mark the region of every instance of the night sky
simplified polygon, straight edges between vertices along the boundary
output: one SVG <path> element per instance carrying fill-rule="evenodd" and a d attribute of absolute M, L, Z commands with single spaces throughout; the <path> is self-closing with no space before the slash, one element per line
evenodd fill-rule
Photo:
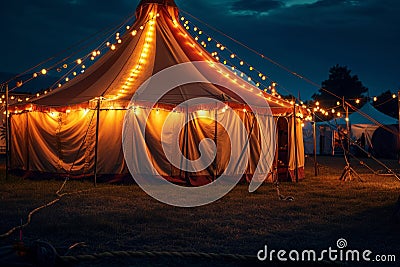
<path fill-rule="evenodd" d="M 370 90 L 371 96 L 387 90 L 394 92 L 400 88 L 400 1 L 396 0 L 254 0 L 200 0 L 196 1 L 175 0 L 179 7 L 183 10 L 206 22 L 287 67 L 319 84 L 328 77 L 329 68 L 336 64 L 348 66 Z M 54 0 L 50 1 L 15 0 L 0 2 L 1 39 L 0 46 L 1 51 L 0 72 L 19 73 L 90 35 L 107 27 L 117 25 L 135 11 L 139 0 Z M 248 62 L 264 72 L 284 88 L 281 94 L 291 93 L 297 96 L 300 91 L 301 99 L 307 99 L 319 89 L 299 79 L 243 48 L 195 22 L 198 26 L 233 50 Z"/>

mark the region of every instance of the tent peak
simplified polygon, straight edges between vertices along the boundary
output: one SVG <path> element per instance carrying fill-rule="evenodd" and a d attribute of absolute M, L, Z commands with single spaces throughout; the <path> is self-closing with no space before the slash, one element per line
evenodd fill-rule
<path fill-rule="evenodd" d="M 174 0 L 141 0 L 138 6 L 138 7 L 142 7 L 146 5 L 152 4 L 156 4 L 168 6 L 177 7 L 177 6 Z"/>

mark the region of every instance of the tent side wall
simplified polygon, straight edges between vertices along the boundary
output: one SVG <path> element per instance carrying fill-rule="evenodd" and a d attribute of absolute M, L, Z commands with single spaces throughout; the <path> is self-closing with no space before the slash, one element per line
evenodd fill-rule
<path fill-rule="evenodd" d="M 93 155 L 95 127 L 95 119 L 96 115 L 92 112 L 82 111 L 76 111 L 68 114 L 56 112 L 45 113 L 41 112 L 30 112 L 11 116 L 11 168 L 29 171 L 33 171 L 53 173 L 71 173 L 77 175 L 82 175 L 91 173 L 93 169 Z"/>
<path fill-rule="evenodd" d="M 131 136 L 132 146 L 139 152 L 146 151 L 157 172 L 170 181 L 198 186 L 208 183 L 223 173 L 230 174 L 244 173 L 249 181 L 255 173 L 258 161 L 263 179 L 269 174 L 271 159 L 275 157 L 274 149 L 275 145 L 275 124 L 272 116 L 258 116 L 240 111 L 222 112 L 221 110 L 209 111 L 209 118 L 200 118 L 193 113 L 189 114 L 190 121 L 187 125 L 187 138 L 184 131 L 179 132 L 179 144 L 181 152 L 189 159 L 194 160 L 200 157 L 199 145 L 202 140 L 209 139 L 216 141 L 216 158 L 206 169 L 193 173 L 186 173 L 172 165 L 164 153 L 164 147 L 172 149 L 177 137 L 174 130 L 182 125 L 185 114 L 181 113 L 162 110 L 156 111 L 152 110 L 146 124 L 144 110 L 134 116 L 129 122 L 135 135 Z M 68 113 L 54 112 L 31 112 L 16 114 L 11 117 L 12 144 L 11 161 L 11 168 L 40 173 L 67 174 L 79 177 L 92 176 L 94 172 L 94 160 L 96 137 L 96 110 L 76 110 Z M 123 110 L 101 110 L 99 120 L 98 175 L 128 175 L 128 170 L 123 153 L 122 142 L 123 123 L 127 111 Z M 152 169 L 145 166 L 142 153 L 135 153 L 129 158 L 137 168 L 137 174 L 155 174 Z M 236 162 L 230 164 L 232 148 L 237 148 L 247 157 L 235 158 Z M 298 158 L 299 168 L 304 167 L 302 143 L 298 142 Z M 242 122 L 233 120 L 234 112 L 239 117 L 245 126 L 247 133 L 241 131 L 237 124 Z M 214 153 L 214 147 L 206 142 L 204 152 L 210 156 Z M 175 150 L 171 150 L 176 162 L 181 162 L 181 153 Z M 168 116 L 176 116 L 174 123 L 163 124 Z M 146 128 L 146 135 L 142 133 L 139 126 L 145 124 Z M 262 146 L 267 146 L 267 154 L 261 154 Z M 221 123 L 217 123 L 213 120 L 216 116 Z M 164 139 L 161 138 L 161 130 L 165 133 Z M 257 119 L 261 122 L 262 127 L 256 123 Z M 249 142 L 242 142 L 249 137 Z M 301 126 L 297 133 L 301 134 Z M 297 141 L 302 140 L 300 134 Z"/>

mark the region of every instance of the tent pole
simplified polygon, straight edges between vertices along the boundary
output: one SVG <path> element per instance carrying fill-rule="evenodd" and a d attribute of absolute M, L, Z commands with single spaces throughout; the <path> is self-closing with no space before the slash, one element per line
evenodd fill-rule
<path fill-rule="evenodd" d="M 29 113 L 26 113 L 26 141 L 27 145 L 26 148 L 27 158 L 26 163 L 27 161 L 26 165 L 26 169 L 29 173 L 30 164 L 30 160 L 29 147 L 29 138 L 30 134 L 29 129 L 29 117 L 28 119 Z"/>
<path fill-rule="evenodd" d="M 346 114 L 346 123 L 347 137 L 346 135 L 347 141 L 347 146 L 346 148 L 348 153 L 350 150 L 350 136 L 351 138 L 350 131 L 349 118 L 348 107 L 349 109 L 348 105 L 346 105 L 344 98 L 343 96 L 343 105 L 345 106 Z"/>
<path fill-rule="evenodd" d="M 317 150 L 316 139 L 316 119 L 315 112 L 313 112 L 313 136 L 314 154 L 314 170 L 315 176 L 318 176 L 318 168 L 317 157 L 317 153 L 316 148 Z"/>
<path fill-rule="evenodd" d="M 298 170 L 298 161 L 297 140 L 297 132 L 296 109 L 296 104 L 294 100 L 294 103 L 293 108 L 294 106 L 293 113 L 293 121 L 294 139 L 295 157 L 295 171 L 296 183 L 300 182 L 299 181 Z"/>
<path fill-rule="evenodd" d="M 98 153 L 98 149 L 99 131 L 99 127 L 100 109 L 101 97 L 99 97 L 97 105 L 97 110 L 96 127 L 96 134 L 95 147 L 95 151 L 94 168 L 94 185 L 96 188 L 97 184 L 97 169 Z"/>
<path fill-rule="evenodd" d="M 399 128 L 398 139 L 399 141 L 398 141 L 400 145 L 400 90 L 398 92 L 398 112 L 399 118 L 398 116 L 399 122 L 399 126 L 398 124 Z M 398 161 L 400 164 L 400 155 L 398 155 Z"/>
<path fill-rule="evenodd" d="M 9 140 L 10 142 L 9 137 L 9 88 L 7 83 L 6 86 L 6 96 L 5 94 L 6 101 L 5 105 L 6 111 L 6 119 L 5 117 L 6 123 L 5 128 L 6 154 L 6 180 L 8 180 L 9 172 Z"/>
<path fill-rule="evenodd" d="M 188 138 L 189 132 L 188 134 L 189 128 L 189 117 L 188 104 L 186 107 L 186 117 L 185 134 L 185 155 L 184 155 L 186 158 L 185 163 L 186 161 L 185 168 L 185 179 L 188 184 L 189 185 L 190 185 L 189 174 L 187 170 L 188 170 L 188 166 L 189 150 L 189 145 L 188 141 L 189 137 Z"/>
<path fill-rule="evenodd" d="M 217 122 L 218 118 L 218 104 L 216 104 L 215 113 L 215 117 L 214 132 L 215 130 L 214 137 L 214 141 L 216 148 L 216 152 L 214 162 L 214 182 L 217 178 L 217 153 L 218 149 L 217 145 L 218 135 L 218 126 Z"/>

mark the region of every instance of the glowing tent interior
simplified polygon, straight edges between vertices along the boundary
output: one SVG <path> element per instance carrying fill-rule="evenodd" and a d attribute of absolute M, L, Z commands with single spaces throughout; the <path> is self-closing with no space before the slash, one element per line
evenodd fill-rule
<path fill-rule="evenodd" d="M 117 37 L 115 44 L 108 44 L 108 52 L 82 74 L 53 90 L 24 104 L 15 105 L 10 118 L 11 124 L 11 168 L 35 173 L 79 177 L 97 176 L 101 179 L 120 179 L 129 175 L 123 152 L 122 137 L 124 117 L 131 108 L 130 103 L 132 97 L 141 84 L 153 75 L 167 68 L 181 63 L 203 61 L 214 63 L 219 62 L 197 43 L 179 22 L 178 9 L 173 0 L 142 0 L 136 11 L 136 21 L 125 34 Z M 185 112 L 179 113 L 175 108 L 181 103 L 193 98 L 206 97 L 219 100 L 232 110 L 228 112 L 222 107 L 207 108 L 211 118 L 218 116 L 228 121 L 233 112 L 239 116 L 249 133 L 247 152 L 249 156 L 247 162 L 237 162 L 244 171 L 244 177 L 248 180 L 252 178 L 256 166 L 260 161 L 260 153 L 261 139 L 277 136 L 278 140 L 273 140 L 278 149 L 269 148 L 274 158 L 274 170 L 282 177 L 295 178 L 295 172 L 300 179 L 304 177 L 304 152 L 300 118 L 305 112 L 299 106 L 260 90 L 254 93 L 254 97 L 260 96 L 267 100 L 272 111 L 271 116 L 264 116 L 263 124 L 269 129 L 265 132 L 254 126 L 253 120 L 260 119 L 256 114 L 248 111 L 246 102 L 233 92 L 217 85 L 204 83 L 194 83 L 180 86 L 170 91 L 159 100 L 156 108 L 143 105 L 135 107 L 138 113 L 146 110 L 150 112 L 149 120 L 145 121 L 147 131 L 144 137 L 139 130 L 135 136 L 136 144 L 147 151 L 156 169 L 164 178 L 176 183 L 196 186 L 206 184 L 221 175 L 226 169 L 232 142 L 226 142 L 226 133 L 221 126 L 209 118 L 202 119 L 193 115 L 205 106 L 193 106 Z M 215 141 L 216 157 L 212 164 L 203 170 L 195 172 L 183 171 L 171 165 L 163 151 L 163 145 L 174 140 L 161 140 L 160 133 L 167 116 L 174 112 L 193 118 L 179 136 L 179 143 L 183 155 L 187 158 L 196 159 L 200 153 L 198 146 L 201 139 L 208 138 Z M 142 155 L 134 155 L 135 164 L 139 166 Z M 216 77 L 223 76 L 217 70 L 211 69 Z M 140 113 L 134 123 L 141 123 Z M 243 91 L 249 84 L 243 81 Z"/>

